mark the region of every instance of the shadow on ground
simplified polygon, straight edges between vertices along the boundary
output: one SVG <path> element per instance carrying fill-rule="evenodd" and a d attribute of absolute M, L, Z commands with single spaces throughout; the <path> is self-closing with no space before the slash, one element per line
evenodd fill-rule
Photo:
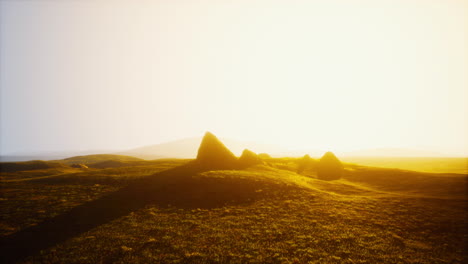
<path fill-rule="evenodd" d="M 187 164 L 140 179 L 126 187 L 96 200 L 78 206 L 63 214 L 50 219 L 36 226 L 30 227 L 0 239 L 0 263 L 14 263 L 28 256 L 36 254 L 40 251 L 65 241 L 80 234 L 151 204 L 162 207 L 171 206 L 181 208 L 211 208 L 220 207 L 228 203 L 249 203 L 256 197 L 255 186 L 235 179 L 225 179 L 197 177 L 192 177 L 203 171 L 191 164 Z"/>

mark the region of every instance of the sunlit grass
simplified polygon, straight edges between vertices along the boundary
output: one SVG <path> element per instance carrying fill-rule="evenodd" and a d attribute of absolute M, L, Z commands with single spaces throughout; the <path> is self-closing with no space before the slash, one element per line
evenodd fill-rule
<path fill-rule="evenodd" d="M 342 179 L 333 181 L 318 180 L 313 170 L 305 171 L 303 175 L 297 174 L 297 158 L 266 159 L 264 164 L 241 170 L 218 170 L 196 173 L 191 176 L 198 184 L 192 188 L 206 188 L 206 199 L 220 199 L 224 193 L 210 193 L 214 190 L 235 191 L 228 187 L 245 188 L 242 203 L 234 200 L 213 208 L 147 205 L 143 208 L 88 231 L 26 259 L 21 263 L 464 263 L 468 259 L 464 246 L 467 241 L 466 195 L 463 191 L 466 175 L 442 175 L 371 168 L 348 165 Z M 40 223 L 44 220 L 63 213 L 72 208 L 114 192 L 138 179 L 187 163 L 183 160 L 165 160 L 146 165 L 104 169 L 92 169 L 44 178 L 2 183 L 1 217 L 0 225 L 1 235 L 6 235 Z M 173 197 L 183 196 L 182 190 Z M 184 184 L 183 181 L 170 184 Z M 36 176 L 45 176 L 39 172 Z"/>
<path fill-rule="evenodd" d="M 387 168 L 395 168 L 400 169 L 436 173 L 459 173 L 468 174 L 468 158 L 448 158 L 428 157 L 424 158 L 410 157 L 345 157 L 341 159 L 345 162 L 355 163 L 363 165 Z"/>

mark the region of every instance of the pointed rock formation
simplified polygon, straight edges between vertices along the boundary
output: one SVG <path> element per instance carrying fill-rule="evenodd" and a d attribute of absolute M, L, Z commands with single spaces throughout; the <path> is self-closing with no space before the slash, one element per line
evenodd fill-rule
<path fill-rule="evenodd" d="M 339 179 L 342 177 L 344 169 L 342 164 L 340 160 L 331 152 L 326 152 L 319 162 L 318 161 L 317 175 L 319 179 L 328 180 L 332 180 Z"/>
<path fill-rule="evenodd" d="M 199 147 L 196 162 L 204 169 L 232 169 L 236 167 L 238 161 L 236 157 L 216 136 L 209 132 L 206 132 Z"/>
<path fill-rule="evenodd" d="M 247 149 L 245 149 L 239 159 L 239 165 L 242 167 L 248 167 L 254 165 L 263 163 L 262 161 L 257 154 Z"/>

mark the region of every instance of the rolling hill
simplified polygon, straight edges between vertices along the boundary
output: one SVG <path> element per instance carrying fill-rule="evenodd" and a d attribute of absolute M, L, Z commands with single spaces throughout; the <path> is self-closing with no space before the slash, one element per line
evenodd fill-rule
<path fill-rule="evenodd" d="M 130 156 L 111 154 L 95 154 L 91 155 L 77 156 L 63 159 L 58 161 L 68 164 L 90 164 L 99 162 L 110 161 L 110 160 L 117 161 L 127 162 L 128 161 L 142 161 L 142 159 Z"/>

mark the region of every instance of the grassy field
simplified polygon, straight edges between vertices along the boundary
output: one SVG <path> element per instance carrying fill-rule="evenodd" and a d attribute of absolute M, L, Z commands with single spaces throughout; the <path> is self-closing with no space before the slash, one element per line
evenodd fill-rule
<path fill-rule="evenodd" d="M 436 173 L 451 173 L 468 174 L 468 158 L 426 157 L 344 157 L 341 161 L 375 167 L 391 168 Z"/>
<path fill-rule="evenodd" d="M 466 174 L 440 173 L 436 174 L 392 169 L 375 168 L 348 164 L 343 179 L 332 181 L 317 180 L 313 167 L 297 175 L 297 160 L 292 158 L 266 160 L 265 164 L 241 170 L 202 171 L 185 164 L 188 160 L 160 160 L 114 168 L 94 169 L 46 169 L 34 171 L 1 173 L 0 216 L 1 254 L 3 262 L 32 263 L 468 263 L 468 227 L 468 178 Z"/>

